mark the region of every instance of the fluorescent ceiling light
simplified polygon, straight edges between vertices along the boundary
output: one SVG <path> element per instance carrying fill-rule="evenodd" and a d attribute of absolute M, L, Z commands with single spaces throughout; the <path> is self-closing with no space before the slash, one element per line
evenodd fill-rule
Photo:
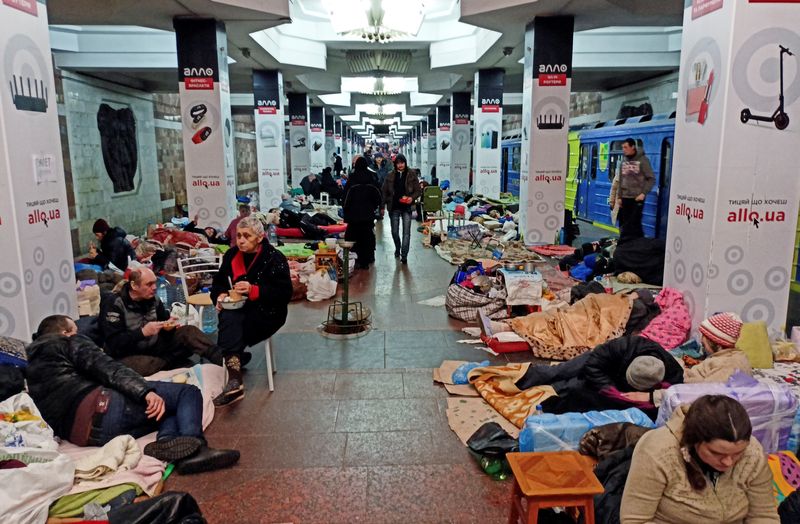
<path fill-rule="evenodd" d="M 381 25 L 392 30 L 416 36 L 418 33 L 424 18 L 422 0 L 387 0 L 381 2 L 383 13 Z"/>
<path fill-rule="evenodd" d="M 369 25 L 369 21 L 367 16 L 367 12 L 370 8 L 370 4 L 369 0 L 322 0 L 322 5 L 326 12 L 330 17 L 330 21 L 335 32 L 340 33 L 344 33 L 361 29 Z"/>

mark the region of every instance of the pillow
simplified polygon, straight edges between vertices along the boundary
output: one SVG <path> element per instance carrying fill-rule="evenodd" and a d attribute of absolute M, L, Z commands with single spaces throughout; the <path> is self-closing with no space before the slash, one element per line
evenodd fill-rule
<path fill-rule="evenodd" d="M 754 322 L 748 322 L 743 324 L 737 341 L 735 347 L 741 350 L 745 353 L 753 368 L 773 368 L 773 356 L 765 321 L 756 321 Z"/>

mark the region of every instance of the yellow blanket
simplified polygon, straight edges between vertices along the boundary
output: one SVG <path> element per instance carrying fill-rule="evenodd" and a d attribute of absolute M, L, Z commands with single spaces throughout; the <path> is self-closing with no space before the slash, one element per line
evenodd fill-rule
<path fill-rule="evenodd" d="M 535 356 L 542 358 L 561 360 L 569 360 L 593 348 L 599 344 L 623 335 L 631 312 L 632 302 L 628 296 L 607 294 L 591 294 L 567 308 L 534 313 L 526 316 L 512 319 L 510 323 L 513 330 L 529 342 Z"/>
<path fill-rule="evenodd" d="M 550 385 L 532 387 L 525 390 L 520 390 L 513 384 L 526 373 L 530 363 L 513 363 L 505 366 L 492 366 L 472 369 L 467 376 L 470 382 L 487 402 L 502 415 L 516 426 L 521 428 L 529 414 L 535 410 L 536 405 L 557 394 Z"/>

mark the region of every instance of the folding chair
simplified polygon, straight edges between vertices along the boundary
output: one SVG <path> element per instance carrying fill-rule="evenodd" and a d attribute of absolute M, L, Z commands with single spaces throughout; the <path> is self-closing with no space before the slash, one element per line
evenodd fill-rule
<path fill-rule="evenodd" d="M 190 295 L 187 282 L 189 277 L 201 278 L 218 272 L 222 261 L 222 255 L 216 254 L 212 256 L 198 256 L 194 257 L 178 258 L 178 268 L 180 276 L 187 307 L 187 318 L 188 314 L 189 306 L 194 306 L 199 308 L 199 315 L 202 323 L 203 313 L 204 307 L 214 307 L 209 293 L 196 293 Z"/>

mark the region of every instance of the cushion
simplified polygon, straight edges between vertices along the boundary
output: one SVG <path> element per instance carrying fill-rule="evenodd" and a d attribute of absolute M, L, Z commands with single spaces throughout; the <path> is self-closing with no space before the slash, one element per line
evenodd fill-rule
<path fill-rule="evenodd" d="M 753 368 L 773 368 L 773 356 L 765 321 L 745 322 L 742 326 L 740 334 L 735 346 L 746 354 L 750 363 Z"/>

